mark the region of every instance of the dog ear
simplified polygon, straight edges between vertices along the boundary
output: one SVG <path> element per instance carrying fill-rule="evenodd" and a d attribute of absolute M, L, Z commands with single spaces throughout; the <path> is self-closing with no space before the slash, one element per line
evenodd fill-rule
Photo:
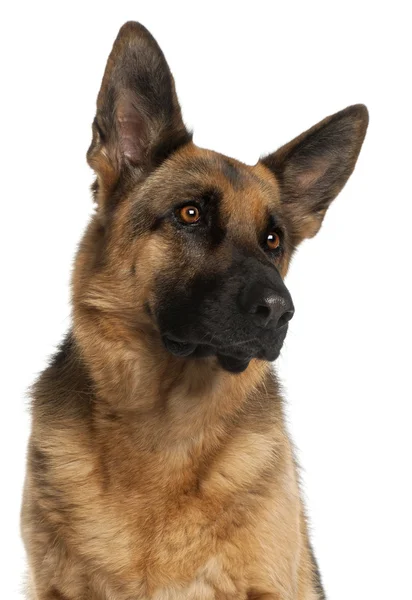
<path fill-rule="evenodd" d="M 123 173 L 132 169 L 141 173 L 149 172 L 179 146 L 191 140 L 191 135 L 184 126 L 175 90 L 173 77 L 163 54 L 155 39 L 140 23 L 128 22 L 120 30 L 108 60 L 97 101 L 97 110 L 93 125 L 93 139 L 87 154 L 88 162 L 97 174 L 97 181 L 94 188 L 97 193 L 97 199 L 100 204 L 114 187 Z"/>
<path fill-rule="evenodd" d="M 328 117 L 275 152 L 260 161 L 274 173 L 280 185 L 282 202 L 285 214 L 290 224 L 293 243 L 297 244 L 305 238 L 312 237 L 318 232 L 327 209 L 346 183 L 354 168 L 366 133 L 368 122 L 368 111 L 364 105 L 355 105 Z"/>

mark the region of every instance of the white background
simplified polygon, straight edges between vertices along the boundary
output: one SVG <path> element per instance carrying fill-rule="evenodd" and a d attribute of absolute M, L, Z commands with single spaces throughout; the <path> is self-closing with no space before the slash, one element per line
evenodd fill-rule
<path fill-rule="evenodd" d="M 410 24 L 405 3 L 355 2 L 173 2 L 15 2 L 3 7 L 0 20 L 1 66 L 1 163 L 1 371 L 2 399 L 1 426 L 0 598 L 17 600 L 24 564 L 18 526 L 26 443 L 29 430 L 25 391 L 69 326 L 69 276 L 75 248 L 87 221 L 92 205 L 88 188 L 93 178 L 84 158 L 90 141 L 95 102 L 106 59 L 119 27 L 125 20 L 141 20 L 157 38 L 174 73 L 186 123 L 195 129 L 194 142 L 254 164 L 261 153 L 273 150 L 327 115 L 356 102 L 366 103 L 370 111 L 370 126 L 355 173 L 330 210 L 319 236 L 300 247 L 287 280 L 297 309 L 278 367 L 287 392 L 289 427 L 297 447 L 315 547 L 329 598 L 335 600 L 411 598 L 411 381 L 411 135 L 411 63 Z"/>

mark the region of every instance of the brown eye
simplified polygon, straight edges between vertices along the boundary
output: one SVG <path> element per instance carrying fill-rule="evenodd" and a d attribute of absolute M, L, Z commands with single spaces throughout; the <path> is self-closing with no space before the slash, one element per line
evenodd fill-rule
<path fill-rule="evenodd" d="M 271 250 L 276 250 L 280 245 L 280 239 L 279 235 L 275 232 L 270 232 L 267 237 L 266 241 L 267 247 Z"/>
<path fill-rule="evenodd" d="M 200 219 L 201 214 L 199 209 L 196 206 L 188 205 L 178 209 L 178 215 L 181 220 L 186 224 L 193 224 L 197 223 Z"/>

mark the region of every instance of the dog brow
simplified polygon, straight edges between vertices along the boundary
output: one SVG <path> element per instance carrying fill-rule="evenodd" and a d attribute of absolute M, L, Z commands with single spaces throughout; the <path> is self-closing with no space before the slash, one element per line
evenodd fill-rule
<path fill-rule="evenodd" d="M 225 177 L 230 183 L 235 190 L 241 189 L 245 180 L 245 175 L 237 167 L 237 166 L 225 157 L 222 157 L 221 164 L 221 169 L 222 173 Z"/>

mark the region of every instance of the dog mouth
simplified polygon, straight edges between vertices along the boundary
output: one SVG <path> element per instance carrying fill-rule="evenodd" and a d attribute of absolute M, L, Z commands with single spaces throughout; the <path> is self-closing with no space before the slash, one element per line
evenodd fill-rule
<path fill-rule="evenodd" d="M 274 343 L 269 346 L 263 346 L 257 338 L 250 339 L 237 342 L 230 345 L 220 344 L 215 345 L 202 343 L 197 343 L 180 339 L 169 333 L 162 335 L 162 340 L 165 347 L 172 355 L 182 358 L 202 358 L 215 356 L 223 369 L 232 373 L 240 373 L 246 370 L 251 360 L 254 358 L 271 361 L 275 360 L 279 355 L 287 329 L 287 324 L 281 333 L 276 339 Z"/>

